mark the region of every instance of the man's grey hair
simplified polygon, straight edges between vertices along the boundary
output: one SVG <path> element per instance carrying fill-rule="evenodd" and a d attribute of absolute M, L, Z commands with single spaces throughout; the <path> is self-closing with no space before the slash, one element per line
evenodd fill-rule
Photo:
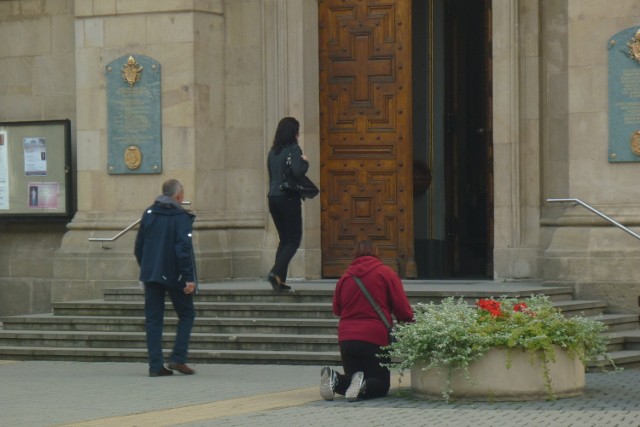
<path fill-rule="evenodd" d="M 177 179 L 171 179 L 164 182 L 162 186 L 162 194 L 173 198 L 183 191 L 183 186 Z"/>

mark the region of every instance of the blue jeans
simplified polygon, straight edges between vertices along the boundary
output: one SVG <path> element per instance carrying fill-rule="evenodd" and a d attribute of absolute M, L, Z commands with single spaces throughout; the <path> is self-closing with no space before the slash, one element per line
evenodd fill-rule
<path fill-rule="evenodd" d="M 175 343 L 170 358 L 171 363 L 186 364 L 190 336 L 195 317 L 195 310 L 192 295 L 188 295 L 176 287 L 154 282 L 145 282 L 145 323 L 147 346 L 149 358 L 149 372 L 156 372 L 162 369 L 164 365 L 162 349 L 162 340 L 166 293 L 168 293 L 179 320 L 177 326 Z"/>

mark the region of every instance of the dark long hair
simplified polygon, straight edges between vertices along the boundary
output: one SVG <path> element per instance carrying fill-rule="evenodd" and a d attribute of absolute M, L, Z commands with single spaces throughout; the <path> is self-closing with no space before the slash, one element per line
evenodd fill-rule
<path fill-rule="evenodd" d="M 297 143 L 297 138 L 300 126 L 299 121 L 292 117 L 284 117 L 279 121 L 273 142 L 272 149 L 278 154 L 285 147 Z"/>

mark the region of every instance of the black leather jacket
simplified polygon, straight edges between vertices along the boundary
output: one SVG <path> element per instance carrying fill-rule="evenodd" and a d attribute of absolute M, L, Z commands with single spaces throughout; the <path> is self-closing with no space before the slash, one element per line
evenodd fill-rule
<path fill-rule="evenodd" d="M 290 194 L 279 189 L 283 181 L 283 176 L 285 172 L 286 162 L 287 155 L 291 154 L 291 163 L 292 173 L 294 177 L 299 177 L 305 175 L 308 169 L 309 165 L 308 161 L 302 159 L 302 150 L 298 144 L 293 144 L 284 147 L 278 154 L 273 148 L 269 151 L 267 163 L 269 174 L 269 188 L 268 197 L 286 196 Z"/>

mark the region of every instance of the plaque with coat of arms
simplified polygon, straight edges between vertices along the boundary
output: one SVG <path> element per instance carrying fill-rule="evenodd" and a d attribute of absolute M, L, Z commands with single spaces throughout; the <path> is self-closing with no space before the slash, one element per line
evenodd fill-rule
<path fill-rule="evenodd" d="M 608 101 L 609 106 L 608 117 L 609 126 L 608 155 L 608 162 L 635 162 L 640 161 L 640 27 L 636 26 L 622 30 L 609 39 L 608 46 Z"/>
<path fill-rule="evenodd" d="M 107 113 L 108 154 L 107 173 L 112 174 L 153 174 L 162 172 L 161 72 L 160 63 L 147 56 L 132 53 L 123 56 L 109 63 L 105 68 L 107 84 Z"/>

